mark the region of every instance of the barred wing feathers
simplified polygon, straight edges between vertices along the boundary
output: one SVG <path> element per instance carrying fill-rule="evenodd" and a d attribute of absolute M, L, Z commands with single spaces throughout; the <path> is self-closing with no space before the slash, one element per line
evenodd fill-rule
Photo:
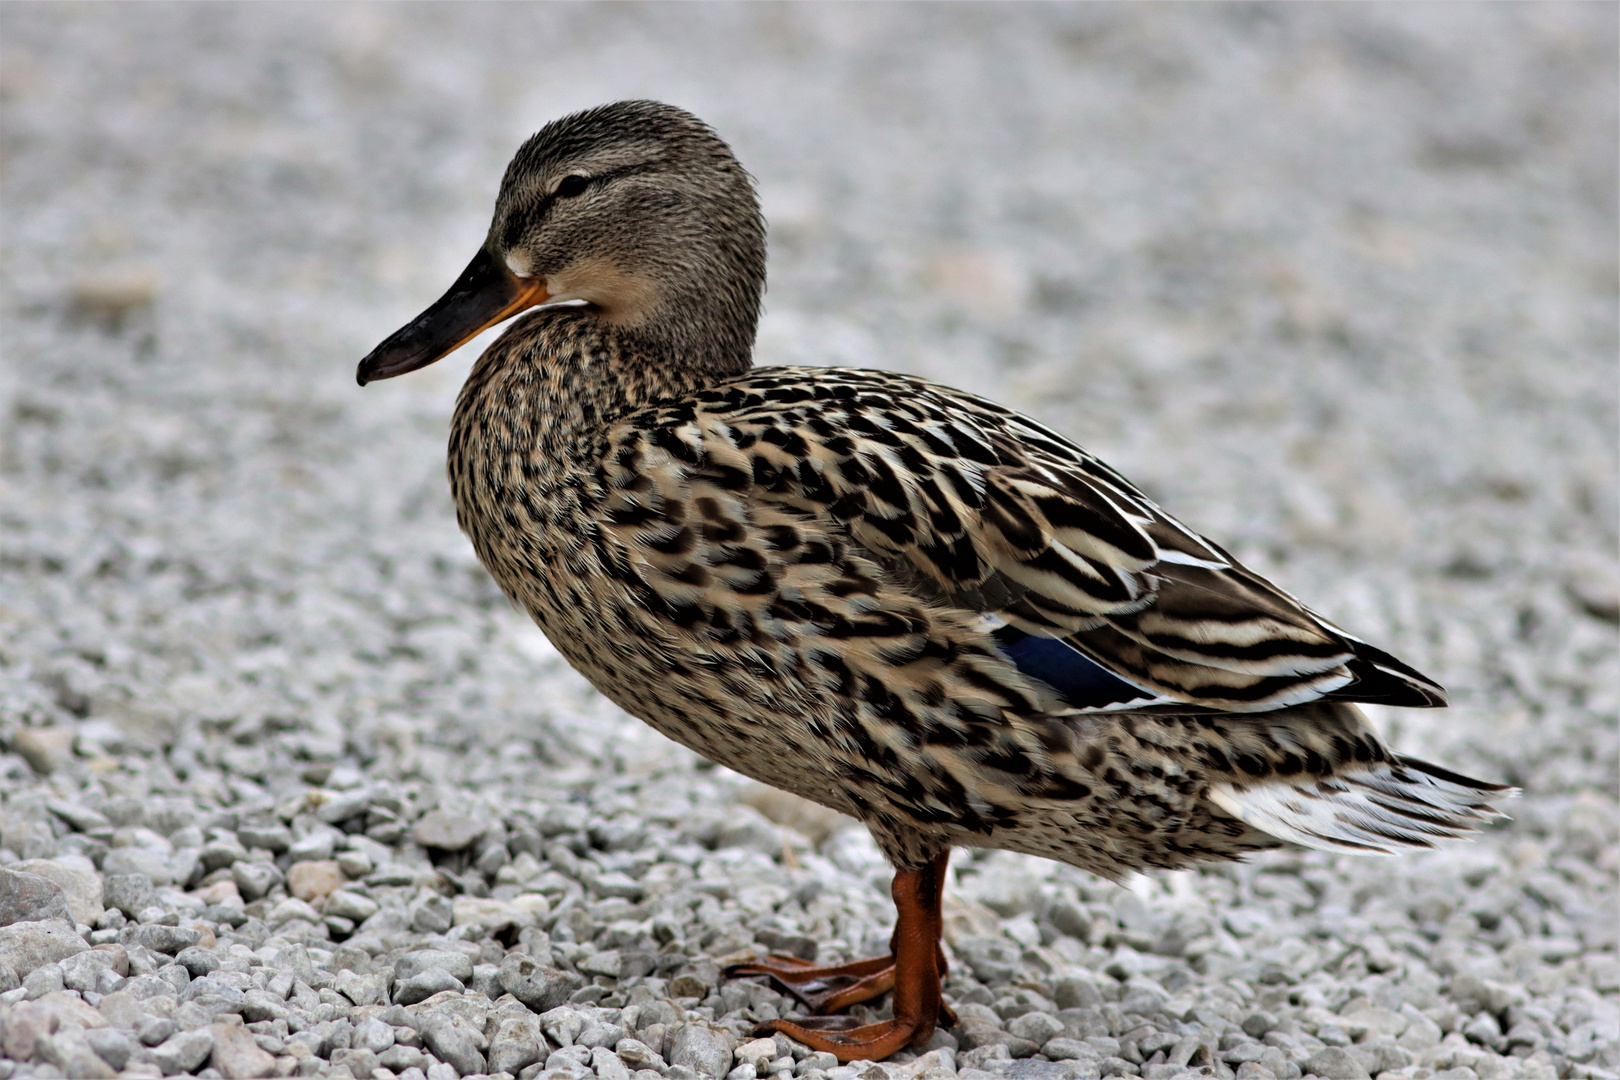
<path fill-rule="evenodd" d="M 634 421 L 634 426 L 682 444 L 698 470 L 723 488 L 743 489 L 814 518 L 830 516 L 915 596 L 984 614 L 987 628 L 1057 640 L 1115 677 L 1123 689 L 1110 700 L 1072 703 L 1087 709 L 1201 708 L 1229 712 L 1262 712 L 1324 698 L 1424 707 L 1444 704 L 1443 689 L 1416 671 L 1332 625 L 1171 517 L 1113 470 L 1055 432 L 1020 414 L 970 394 L 909 377 L 857 369 L 764 368 L 698 393 L 692 401 Z"/>

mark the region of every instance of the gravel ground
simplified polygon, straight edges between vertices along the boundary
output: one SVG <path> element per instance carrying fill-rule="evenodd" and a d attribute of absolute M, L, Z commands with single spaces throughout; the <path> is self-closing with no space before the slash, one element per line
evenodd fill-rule
<path fill-rule="evenodd" d="M 848 7 L 7 5 L 1 8 L 4 262 L 0 427 L 0 952 L 0 1076 L 511 1077 L 1094 1080 L 1102 1076 L 1426 1080 L 1611 1079 L 1620 1068 L 1617 845 L 1616 9 L 1613 5 Z M 791 1006 L 772 990 L 719 977 L 725 959 L 771 948 L 836 959 L 881 949 L 888 933 L 887 867 L 858 826 L 702 763 L 605 704 L 503 600 L 454 528 L 441 459 L 450 403 L 474 349 L 410 378 L 357 391 L 354 361 L 446 287 L 482 237 L 501 167 L 522 137 L 561 112 L 629 95 L 671 99 L 712 121 L 760 178 L 772 227 L 772 283 L 761 360 L 866 364 L 919 372 L 996 396 L 1062 427 L 1323 612 L 1444 681 L 1453 709 L 1376 717 L 1399 748 L 1526 789 L 1511 822 L 1468 846 L 1386 862 L 1294 853 L 1116 886 L 1021 856 L 959 854 L 949 892 L 950 998 L 963 1021 L 920 1056 L 848 1066 L 749 1030 Z"/>

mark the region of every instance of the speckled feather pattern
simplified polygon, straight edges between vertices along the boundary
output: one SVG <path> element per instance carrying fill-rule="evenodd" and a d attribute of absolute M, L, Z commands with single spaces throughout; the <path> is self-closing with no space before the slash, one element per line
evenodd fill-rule
<path fill-rule="evenodd" d="M 1174 520 L 1101 462 L 1034 421 L 982 399 L 907 376 L 847 369 L 766 368 L 720 377 L 646 363 L 631 342 L 583 310 L 541 310 L 516 323 L 478 362 L 458 402 L 450 443 L 450 475 L 460 523 L 493 576 L 579 670 L 616 703 L 678 742 L 734 770 L 862 819 L 897 867 L 918 867 L 947 845 L 998 847 L 1051 857 L 1112 878 L 1141 867 L 1175 867 L 1276 845 L 1278 838 L 1246 822 L 1232 794 L 1281 779 L 1308 793 L 1319 778 L 1391 769 L 1396 761 L 1345 697 L 1435 705 L 1440 688 L 1318 617 Z M 998 623 L 1065 640 L 1142 691 L 1127 705 L 1080 711 L 1009 662 L 990 632 Z"/>

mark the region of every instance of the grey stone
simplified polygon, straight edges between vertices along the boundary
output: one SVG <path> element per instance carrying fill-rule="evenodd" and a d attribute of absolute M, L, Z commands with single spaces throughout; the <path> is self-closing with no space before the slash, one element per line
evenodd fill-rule
<path fill-rule="evenodd" d="M 440 810 L 434 810 L 423 816 L 414 826 L 413 835 L 417 842 L 425 847 L 454 852 L 468 848 L 485 833 L 486 827 L 474 819 Z"/>
<path fill-rule="evenodd" d="M 356 1025 L 354 1033 L 354 1044 L 379 1055 L 395 1043 L 395 1034 L 392 1026 L 375 1017 L 370 1017 Z"/>
<path fill-rule="evenodd" d="M 35 1000 L 64 989 L 65 983 L 63 971 L 60 963 L 42 964 L 21 980 L 28 1000 Z"/>
<path fill-rule="evenodd" d="M 553 1070 L 567 1070 L 589 1077 L 591 1072 L 592 1049 L 570 1045 L 560 1048 L 548 1055 L 544 1064 L 545 1070 L 549 1072 Z M 686 1073 L 696 1076 L 690 1069 L 685 1069 Z"/>
<path fill-rule="evenodd" d="M 422 898 L 411 906 L 411 928 L 423 933 L 443 933 L 449 930 L 453 923 L 453 905 L 449 898 L 436 893 Z"/>
<path fill-rule="evenodd" d="M 661 1074 L 667 1069 L 667 1064 L 659 1053 L 642 1041 L 632 1038 L 624 1038 L 616 1045 L 615 1050 L 625 1066 L 633 1072 L 645 1069 L 650 1069 Z M 831 1061 L 822 1065 L 823 1068 L 836 1066 L 838 1060 L 827 1054 Z"/>
<path fill-rule="evenodd" d="M 990 1046 L 1007 1046 L 1016 1037 L 1001 1028 L 975 1020 L 971 1022 L 965 1020 L 955 1031 L 961 1049 L 974 1050 Z"/>
<path fill-rule="evenodd" d="M 1390 1038 L 1383 1036 L 1363 1043 L 1353 1049 L 1371 1074 L 1375 1076 L 1383 1072 L 1404 1069 L 1413 1064 L 1413 1055 Z"/>
<path fill-rule="evenodd" d="M 110 993 L 122 982 L 129 969 L 129 961 L 127 952 L 121 944 L 95 947 L 60 961 L 64 985 L 68 988 L 84 992 Z"/>
<path fill-rule="evenodd" d="M 959 939 L 954 946 L 956 954 L 980 980 L 990 985 L 1005 984 L 1014 980 L 1022 969 L 1022 955 L 1020 947 L 1014 942 L 998 936 L 970 936 Z"/>
<path fill-rule="evenodd" d="M 1236 1065 L 1248 1062 L 1258 1062 L 1263 1055 L 1265 1048 L 1256 1042 L 1242 1042 L 1220 1053 L 1220 1059 L 1230 1065 Z"/>
<path fill-rule="evenodd" d="M 462 991 L 465 985 L 441 968 L 431 968 L 403 980 L 396 981 L 393 988 L 393 999 L 396 1004 L 411 1005 L 425 1000 L 435 994 L 450 990 Z"/>
<path fill-rule="evenodd" d="M 1122 1012 L 1148 1015 L 1159 1012 L 1169 997 L 1162 989 L 1152 985 L 1142 985 L 1151 981 L 1133 978 L 1126 986 L 1127 992 L 1118 1005 Z"/>
<path fill-rule="evenodd" d="M 1498 1050 L 1504 1046 L 1505 1040 L 1499 1023 L 1494 1015 L 1482 1010 L 1463 1028 L 1462 1033 L 1469 1041 Z"/>
<path fill-rule="evenodd" d="M 157 896 L 152 879 L 144 874 L 121 874 L 107 873 L 102 880 L 103 901 L 106 907 L 120 910 L 127 918 L 134 918 L 143 910 L 156 904 Z"/>
<path fill-rule="evenodd" d="M 288 851 L 294 861 L 323 861 L 330 860 L 335 850 L 338 836 L 331 830 L 322 828 L 299 839 L 289 846 Z"/>
<path fill-rule="evenodd" d="M 324 792 L 322 801 L 316 809 L 316 816 L 322 821 L 333 825 L 352 819 L 364 812 L 370 800 L 369 792 L 362 790 L 345 792 Z"/>
<path fill-rule="evenodd" d="M 578 967 L 581 973 L 587 975 L 601 975 L 618 979 L 622 968 L 621 956 L 618 950 L 607 950 L 590 954 L 578 961 Z"/>
<path fill-rule="evenodd" d="M 1469 1014 L 1484 1011 L 1499 1016 L 1508 1006 L 1522 1002 L 1523 990 L 1465 972 L 1455 976 L 1447 989 L 1448 996 Z M 1550 888 L 1550 882 L 1538 887 Z"/>
<path fill-rule="evenodd" d="M 152 1015 L 145 1017 L 136 1024 L 135 1035 L 144 1045 L 151 1046 L 162 1044 L 179 1030 L 178 1024 L 171 1018 Z"/>
<path fill-rule="evenodd" d="M 540 964 L 533 957 L 520 953 L 509 953 L 502 961 L 497 978 L 501 987 L 536 1013 L 544 1013 L 561 1005 L 584 984 L 583 978 L 576 974 Z"/>
<path fill-rule="evenodd" d="M 135 922 L 157 925 L 177 926 L 179 922 L 178 913 L 172 912 L 163 906 L 155 903 L 136 914 Z"/>
<path fill-rule="evenodd" d="M 262 989 L 250 989 L 244 992 L 240 1009 L 243 1019 L 250 1023 L 264 1021 L 285 1020 L 291 1015 L 284 998 Z"/>
<path fill-rule="evenodd" d="M 379 1065 L 378 1056 L 369 1050 L 358 1047 L 335 1049 L 331 1057 L 332 1065 L 336 1068 L 346 1069 L 353 1080 L 369 1080 Z"/>
<path fill-rule="evenodd" d="M 571 1047 L 583 1029 L 585 1022 L 584 1018 L 576 1009 L 566 1006 L 558 1006 L 542 1014 L 539 1019 L 546 1035 L 560 1047 Z"/>
<path fill-rule="evenodd" d="M 0 867 L 0 927 L 24 921 L 61 920 L 72 924 L 75 920 L 62 890 L 53 882 L 39 875 L 19 872 L 10 868 Z"/>
<path fill-rule="evenodd" d="M 574 1040 L 576 1045 L 594 1048 L 599 1047 L 614 1047 L 629 1034 L 622 1026 L 599 1019 L 593 1019 L 586 1022 Z"/>
<path fill-rule="evenodd" d="M 211 1054 L 214 1040 L 212 1032 L 206 1026 L 190 1030 L 178 1031 L 160 1044 L 152 1047 L 149 1052 L 152 1060 L 166 1076 L 195 1072 Z"/>
<path fill-rule="evenodd" d="M 1098 1008 L 1104 1003 L 1094 976 L 1085 971 L 1068 971 L 1053 979 L 1053 1000 L 1061 1009 L 1084 1008 Z"/>
<path fill-rule="evenodd" d="M 597 1047 L 592 1050 L 591 1066 L 593 1071 L 600 1080 L 630 1080 L 630 1072 L 612 1049 L 605 1047 Z"/>
<path fill-rule="evenodd" d="M 345 918 L 357 923 L 363 922 L 379 911 L 379 906 L 374 900 L 350 891 L 339 889 L 328 895 L 322 910 L 325 915 Z"/>
<path fill-rule="evenodd" d="M 1012 1058 L 1005 1043 L 995 1043 L 971 1049 L 958 1057 L 959 1070 L 971 1069 L 988 1071 L 994 1067 L 992 1063 L 1001 1062 L 1011 1062 Z"/>
<path fill-rule="evenodd" d="M 803 1075 L 811 1069 L 820 1069 L 825 1072 L 826 1070 L 838 1067 L 839 1063 L 836 1057 L 830 1053 L 823 1051 L 809 1053 L 795 1065 L 795 1075 Z"/>
<path fill-rule="evenodd" d="M 425 949 L 403 954 L 394 961 L 395 979 L 408 979 L 428 970 L 437 969 L 444 971 L 463 984 L 472 978 L 474 964 L 472 958 L 463 953 L 445 950 Z"/>
<path fill-rule="evenodd" d="M 198 856 L 205 872 L 209 872 L 230 866 L 236 862 L 247 860 L 249 851 L 239 840 L 235 834 L 221 833 L 206 843 L 200 850 Z"/>
<path fill-rule="evenodd" d="M 264 896 L 273 888 L 284 881 L 284 875 L 274 864 L 258 862 L 237 862 L 232 865 L 231 870 L 232 879 L 244 899 L 250 901 L 256 900 Z"/>
<path fill-rule="evenodd" d="M 22 979 L 44 964 L 54 964 L 89 948 L 76 931 L 73 924 L 65 920 L 48 920 L 17 923 L 0 928 L 0 963 L 12 969 Z"/>
<path fill-rule="evenodd" d="M 191 981 L 180 993 L 180 1001 L 196 1003 L 210 1017 L 223 1012 L 240 1013 L 245 1006 L 245 992 L 214 976 L 205 976 Z"/>
<path fill-rule="evenodd" d="M 158 978 L 169 985 L 177 995 L 182 990 L 190 983 L 191 979 L 188 971 L 180 965 L 171 962 L 155 969 L 154 973 Z M 150 954 L 155 956 L 159 954 Z"/>
<path fill-rule="evenodd" d="M 348 970 L 342 970 L 337 973 L 334 988 L 358 1006 L 387 1003 L 391 974 L 386 970 L 360 975 Z"/>
<path fill-rule="evenodd" d="M 668 1062 L 674 1066 L 686 1066 L 701 1076 L 722 1077 L 729 1072 L 737 1039 L 729 1030 L 701 1021 L 679 1024 L 669 1041 Z"/>
<path fill-rule="evenodd" d="M 1359 1040 L 1366 1038 L 1398 1037 L 1406 1031 L 1410 1022 L 1405 1016 L 1388 1008 L 1367 1004 L 1365 999 L 1354 999 L 1359 1006 L 1353 1010 L 1347 1005 L 1343 1013 L 1343 1026 L 1352 1039 Z"/>
<path fill-rule="evenodd" d="M 105 857 L 102 864 L 103 871 L 110 876 L 137 875 L 144 876 L 158 885 L 171 885 L 175 883 L 175 869 L 172 861 L 173 853 L 155 848 L 135 847 L 122 847 L 111 850 Z"/>
<path fill-rule="evenodd" d="M 46 806 L 51 812 L 65 821 L 77 832 L 89 832 L 111 828 L 111 822 L 106 816 L 89 807 L 54 799 L 47 801 Z"/>
<path fill-rule="evenodd" d="M 292 834 L 287 827 L 275 822 L 250 822 L 239 825 L 235 835 L 242 844 L 250 848 L 262 848 L 278 855 L 289 850 L 292 840 Z"/>
<path fill-rule="evenodd" d="M 1099 1056 L 1095 1050 L 1083 1041 L 1066 1037 L 1052 1038 L 1044 1044 L 1041 1051 L 1050 1060 L 1064 1060 L 1083 1059 L 1097 1060 Z"/>
<path fill-rule="evenodd" d="M 472 979 L 467 985 L 468 989 L 476 993 L 480 993 L 493 1000 L 499 998 L 504 992 L 498 980 L 499 968 L 492 964 L 475 964 Z"/>
<path fill-rule="evenodd" d="M 16 971 L 8 962 L 0 961 L 0 993 L 5 993 L 17 988 L 21 985 L 21 981 Z"/>
<path fill-rule="evenodd" d="M 201 938 L 201 932 L 192 928 L 157 924 L 132 924 L 119 931 L 119 941 L 127 946 L 141 946 L 154 952 L 175 955 L 186 949 L 197 945 Z"/>
<path fill-rule="evenodd" d="M 275 1057 L 258 1046 L 252 1032 L 242 1024 L 239 1018 L 231 1017 L 228 1021 L 212 1024 L 210 1030 L 212 1037 L 211 1064 L 230 1080 L 256 1080 L 274 1075 L 276 1071 Z"/>
<path fill-rule="evenodd" d="M 75 1025 L 62 1027 L 53 1034 L 38 1041 L 36 1054 L 59 1069 L 63 1075 L 80 1080 L 111 1080 L 117 1072 L 96 1052 L 86 1037 L 85 1030 Z"/>
<path fill-rule="evenodd" d="M 1329 1080 L 1368 1080 L 1369 1074 L 1363 1063 L 1347 1050 L 1341 1047 L 1329 1046 L 1311 1055 L 1303 1064 L 1304 1071 Z"/>
<path fill-rule="evenodd" d="M 80 856 L 65 856 L 59 859 L 38 859 L 21 861 L 12 865 L 11 870 L 33 874 L 47 879 L 61 889 L 69 907 L 72 921 L 78 924 L 95 925 L 103 913 L 102 877 L 88 860 Z"/>
<path fill-rule="evenodd" d="M 397 1074 L 401 1074 L 408 1069 L 425 1069 L 432 1063 L 431 1059 L 418 1048 L 395 1043 L 395 1045 L 377 1055 L 377 1061 L 379 1066 L 393 1070 Z"/>
<path fill-rule="evenodd" d="M 640 900 L 646 889 L 641 883 L 621 872 L 615 871 L 592 875 L 588 883 L 593 891 L 604 898 L 619 897 L 635 901 Z"/>
<path fill-rule="evenodd" d="M 1041 1012 L 1029 1012 L 1008 1022 L 1005 1029 L 1014 1036 L 1042 1044 L 1055 1037 L 1064 1030 L 1064 1024 L 1054 1016 Z"/>
<path fill-rule="evenodd" d="M 180 950 L 175 956 L 175 961 L 185 967 L 193 977 L 205 976 L 220 966 L 223 960 L 216 950 L 192 946 Z"/>
<path fill-rule="evenodd" d="M 500 1022 L 488 1051 L 488 1068 L 493 1072 L 507 1072 L 515 1075 L 524 1068 L 541 1060 L 547 1051 L 538 1017 L 510 1017 Z"/>
<path fill-rule="evenodd" d="M 21 728 L 11 737 L 11 749 L 21 756 L 39 773 L 48 774 L 62 767 L 72 760 L 76 731 L 71 727 L 56 727 L 52 728 Z"/>
<path fill-rule="evenodd" d="M 444 1011 L 434 1011 L 423 1017 L 419 1031 L 425 1044 L 437 1057 L 453 1066 L 460 1076 L 482 1073 L 486 1070 L 486 1061 L 481 1051 L 484 1040 L 480 1032 L 460 1016 Z"/>
<path fill-rule="evenodd" d="M 1043 1061 L 1026 1059 L 1013 1061 L 997 1070 L 997 1074 L 1005 1080 L 1095 1080 L 1100 1074 L 1097 1066 L 1089 1061 Z"/>
<path fill-rule="evenodd" d="M 134 1040 L 125 1032 L 112 1027 L 105 1028 L 90 1028 L 85 1031 L 85 1039 L 95 1053 L 99 1056 L 115 1071 L 122 1071 L 127 1063 L 136 1046 Z"/>

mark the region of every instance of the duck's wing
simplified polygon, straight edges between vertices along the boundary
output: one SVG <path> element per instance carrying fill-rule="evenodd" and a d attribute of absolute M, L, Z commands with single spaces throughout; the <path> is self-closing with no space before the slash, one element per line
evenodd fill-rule
<path fill-rule="evenodd" d="M 1262 712 L 1324 698 L 1421 707 L 1445 705 L 1444 689 L 1399 660 L 1336 627 L 1170 516 L 1113 470 L 1062 436 L 1029 418 L 976 396 L 905 376 L 851 368 L 766 368 L 729 381 L 637 426 L 662 433 L 667 452 L 693 454 L 690 466 L 721 487 L 833 519 L 915 596 L 980 613 L 1004 652 L 1026 674 L 1051 686 L 1078 710 L 1198 708 L 1224 712 Z"/>

